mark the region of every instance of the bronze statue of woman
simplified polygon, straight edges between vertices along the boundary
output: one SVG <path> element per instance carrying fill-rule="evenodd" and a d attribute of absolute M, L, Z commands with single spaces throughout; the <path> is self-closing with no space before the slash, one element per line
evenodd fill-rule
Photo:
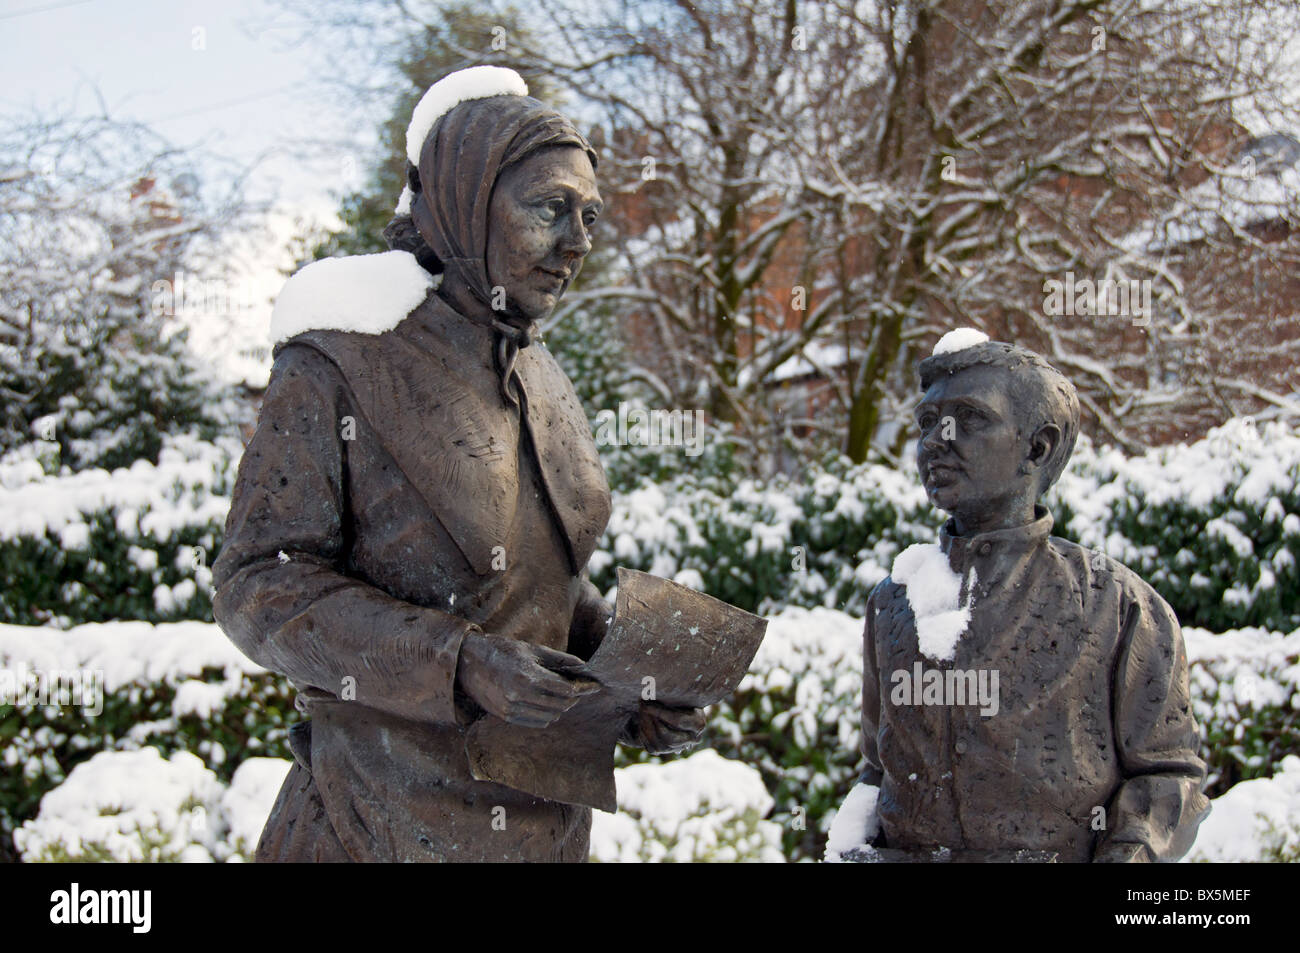
<path fill-rule="evenodd" d="M 289 733 L 295 759 L 257 848 L 258 861 L 582 861 L 588 856 L 590 809 L 549 801 L 472 777 L 464 750 L 466 728 L 485 713 L 531 729 L 548 725 L 596 685 L 584 676 L 584 662 L 599 645 L 612 611 L 584 573 L 610 514 L 610 496 L 586 417 L 570 382 L 535 334 L 581 268 L 601 204 L 595 178 L 596 153 L 568 119 L 529 96 L 517 73 L 496 67 L 474 67 L 435 83 L 416 109 L 408 135 L 408 188 L 385 234 L 393 252 L 312 263 L 288 281 L 273 315 L 274 365 L 255 434 L 242 459 L 221 553 L 214 565 L 214 614 L 225 632 L 250 658 L 292 680 L 305 719 Z M 623 740 L 662 753 L 691 745 L 703 730 L 703 713 L 645 703 L 627 724 Z"/>

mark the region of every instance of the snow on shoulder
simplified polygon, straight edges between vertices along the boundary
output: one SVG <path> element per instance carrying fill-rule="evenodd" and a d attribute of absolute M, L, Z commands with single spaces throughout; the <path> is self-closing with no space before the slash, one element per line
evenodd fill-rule
<path fill-rule="evenodd" d="M 906 588 L 906 595 L 915 619 L 919 646 L 922 653 L 935 661 L 950 661 L 954 658 L 957 643 L 970 620 L 971 596 L 963 607 L 960 603 L 961 578 L 950 566 L 946 555 L 937 543 L 913 544 L 900 553 L 892 564 L 891 577 L 894 582 Z M 974 592 L 975 572 L 972 566 L 967 592 Z"/>
<path fill-rule="evenodd" d="M 323 329 L 378 334 L 395 327 L 426 298 L 438 280 L 421 266 L 413 255 L 404 251 L 390 251 L 384 253 L 318 260 L 302 268 L 289 279 L 276 299 L 271 320 L 270 335 L 273 346 L 307 330 Z"/>
<path fill-rule="evenodd" d="M 989 341 L 988 335 L 978 330 L 971 328 L 959 328 L 944 334 L 936 344 L 932 352 L 932 357 L 969 348 Z"/>
<path fill-rule="evenodd" d="M 406 137 L 407 157 L 412 164 L 418 166 L 423 145 L 431 129 L 439 118 L 464 101 L 501 95 L 528 96 L 528 86 L 516 71 L 504 67 L 484 65 L 467 68 L 450 74 L 432 85 L 423 96 L 413 111 Z"/>

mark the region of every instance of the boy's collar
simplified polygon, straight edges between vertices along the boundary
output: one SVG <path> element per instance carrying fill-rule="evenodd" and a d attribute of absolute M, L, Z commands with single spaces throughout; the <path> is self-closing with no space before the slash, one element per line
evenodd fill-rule
<path fill-rule="evenodd" d="M 995 530 L 971 536 L 959 536 L 954 533 L 954 521 L 950 518 L 940 530 L 940 544 L 942 551 L 950 557 L 950 562 L 954 556 L 964 561 L 963 557 L 972 555 L 982 557 L 1018 555 L 1042 543 L 1050 534 L 1054 524 L 1053 517 L 1043 505 L 1035 504 L 1035 520 L 1021 526 Z"/>

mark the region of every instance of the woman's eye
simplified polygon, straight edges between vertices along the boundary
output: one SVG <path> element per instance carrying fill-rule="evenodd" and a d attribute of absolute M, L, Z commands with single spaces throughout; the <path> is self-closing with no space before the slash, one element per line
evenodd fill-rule
<path fill-rule="evenodd" d="M 598 217 L 597 213 L 593 212 L 587 212 L 584 216 L 584 223 L 587 228 L 593 227 Z"/>
<path fill-rule="evenodd" d="M 562 200 L 551 200 L 538 206 L 540 215 L 545 222 L 553 222 L 563 212 L 564 204 Z"/>

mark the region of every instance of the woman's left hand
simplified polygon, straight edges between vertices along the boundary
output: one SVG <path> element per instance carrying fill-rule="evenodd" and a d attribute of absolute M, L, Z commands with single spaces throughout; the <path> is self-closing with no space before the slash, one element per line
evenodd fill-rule
<path fill-rule="evenodd" d="M 642 748 L 652 754 L 665 754 L 678 752 L 697 745 L 707 722 L 705 710 L 697 708 L 673 708 L 650 701 L 642 701 L 638 711 L 628 721 L 620 738 L 622 743 Z"/>

